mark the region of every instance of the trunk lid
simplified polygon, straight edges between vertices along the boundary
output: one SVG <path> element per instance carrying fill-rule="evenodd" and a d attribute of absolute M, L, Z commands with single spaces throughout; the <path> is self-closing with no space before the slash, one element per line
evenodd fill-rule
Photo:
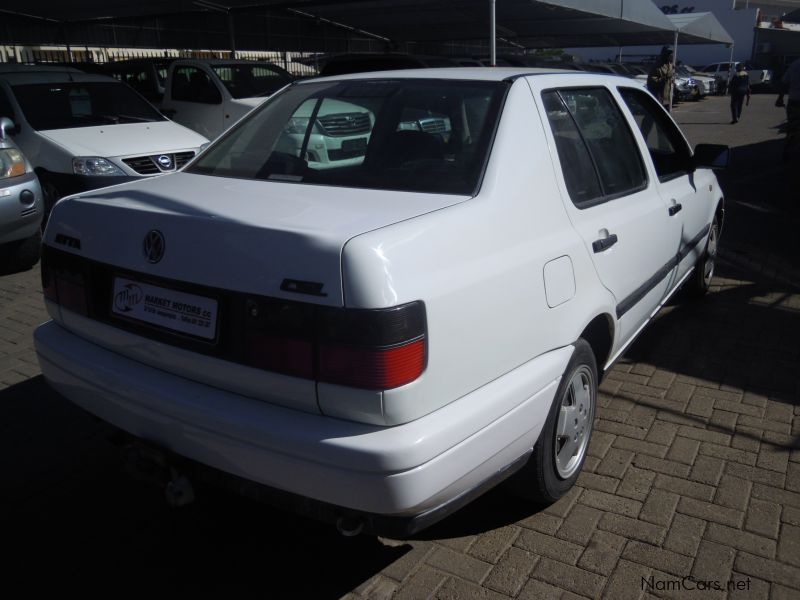
<path fill-rule="evenodd" d="M 178 173 L 89 192 L 60 201 L 54 208 L 44 241 L 56 248 L 117 267 L 155 277 L 228 290 L 333 306 L 344 305 L 340 258 L 344 246 L 352 237 L 463 201 L 463 196 L 328 187 L 269 181 L 244 180 Z M 145 237 L 152 229 L 162 233 L 165 244 L 163 258 L 153 265 L 144 254 Z M 304 294 L 285 289 L 285 279 L 316 284 L 319 295 Z"/>

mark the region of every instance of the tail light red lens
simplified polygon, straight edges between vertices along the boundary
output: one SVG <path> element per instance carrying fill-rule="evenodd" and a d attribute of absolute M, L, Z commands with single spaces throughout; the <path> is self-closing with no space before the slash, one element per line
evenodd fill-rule
<path fill-rule="evenodd" d="M 396 388 L 416 380 L 422 373 L 425 367 L 426 357 L 425 339 L 422 338 L 403 345 L 390 348 L 365 348 L 336 345 L 321 345 L 319 349 L 319 379 L 323 381 L 361 388 L 381 390 Z"/>

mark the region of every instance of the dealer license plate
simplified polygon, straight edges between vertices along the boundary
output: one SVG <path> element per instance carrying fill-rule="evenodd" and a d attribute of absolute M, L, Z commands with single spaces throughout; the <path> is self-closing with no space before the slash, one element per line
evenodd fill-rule
<path fill-rule="evenodd" d="M 217 313 L 217 300 L 131 280 L 115 276 L 113 287 L 112 312 L 117 315 L 158 326 L 170 330 L 211 340 L 216 337 Z"/>

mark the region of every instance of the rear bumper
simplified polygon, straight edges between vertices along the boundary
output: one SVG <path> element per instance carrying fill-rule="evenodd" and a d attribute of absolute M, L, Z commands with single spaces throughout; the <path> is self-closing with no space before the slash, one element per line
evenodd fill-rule
<path fill-rule="evenodd" d="M 393 427 L 380 427 L 297 411 L 235 394 L 172 375 L 121 356 L 86 341 L 51 321 L 35 330 L 35 345 L 44 376 L 55 389 L 88 411 L 134 435 L 177 454 L 246 480 L 352 511 L 403 518 L 429 513 L 461 499 L 468 500 L 489 481 L 502 479 L 510 466 L 516 466 L 530 451 L 541 430 L 561 376 L 574 348 L 560 348 L 529 362 L 480 389 L 416 421 Z M 513 409 L 496 417 L 492 412 L 499 394 L 522 399 Z"/>

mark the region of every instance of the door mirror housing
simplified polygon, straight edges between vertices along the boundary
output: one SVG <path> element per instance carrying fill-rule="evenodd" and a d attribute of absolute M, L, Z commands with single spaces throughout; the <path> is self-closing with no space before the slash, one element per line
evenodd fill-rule
<path fill-rule="evenodd" d="M 15 134 L 19 132 L 19 128 L 10 118 L 4 117 L 0 117 L 0 140 L 5 139 L 11 135 Z"/>
<path fill-rule="evenodd" d="M 728 146 L 715 144 L 698 144 L 694 150 L 693 161 L 693 166 L 696 168 L 727 169 L 730 161 L 730 150 Z"/>

